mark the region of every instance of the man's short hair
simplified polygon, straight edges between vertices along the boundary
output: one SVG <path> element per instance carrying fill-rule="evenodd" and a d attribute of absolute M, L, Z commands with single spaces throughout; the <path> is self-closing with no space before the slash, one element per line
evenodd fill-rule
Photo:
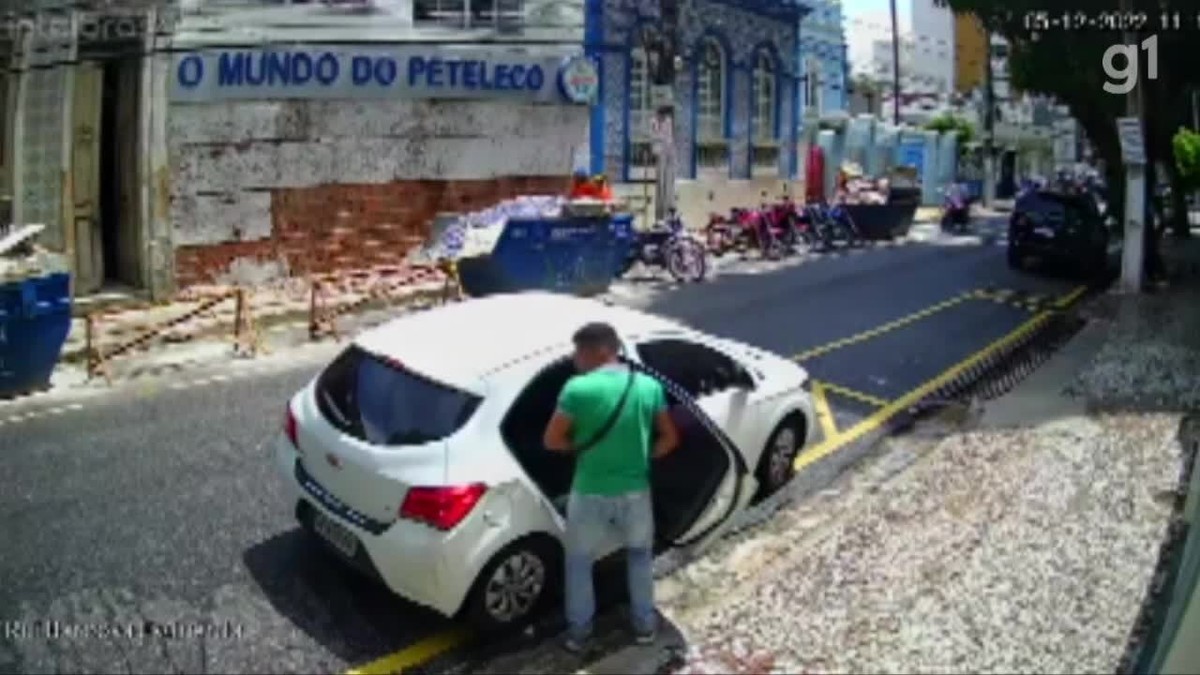
<path fill-rule="evenodd" d="M 609 324 L 602 322 L 593 322 L 585 325 L 576 331 L 572 339 L 576 347 L 608 349 L 615 352 L 620 351 L 621 343 L 616 330 Z"/>

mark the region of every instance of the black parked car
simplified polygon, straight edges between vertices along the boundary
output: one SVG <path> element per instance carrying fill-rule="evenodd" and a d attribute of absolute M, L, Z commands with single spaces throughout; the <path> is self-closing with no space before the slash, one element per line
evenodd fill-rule
<path fill-rule="evenodd" d="M 1109 245 L 1111 233 L 1094 194 L 1085 191 L 1069 192 L 1043 189 L 1026 192 L 1016 202 L 1009 224 L 1007 258 L 1009 266 L 1015 269 L 1023 269 L 1033 262 L 1065 269 L 1090 277 L 1102 276 L 1109 270 Z"/>

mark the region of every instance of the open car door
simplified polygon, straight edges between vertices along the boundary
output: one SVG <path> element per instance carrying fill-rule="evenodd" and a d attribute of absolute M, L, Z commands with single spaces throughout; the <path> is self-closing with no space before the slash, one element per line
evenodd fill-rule
<path fill-rule="evenodd" d="M 704 401 L 694 399 L 680 387 L 663 376 L 638 363 L 637 368 L 656 378 L 666 389 L 669 410 L 681 439 L 675 452 L 653 462 L 651 476 L 655 515 L 657 548 L 687 548 L 697 550 L 706 546 L 723 534 L 737 514 L 745 508 L 755 493 L 757 484 L 742 454 L 733 442 L 704 409 Z"/>

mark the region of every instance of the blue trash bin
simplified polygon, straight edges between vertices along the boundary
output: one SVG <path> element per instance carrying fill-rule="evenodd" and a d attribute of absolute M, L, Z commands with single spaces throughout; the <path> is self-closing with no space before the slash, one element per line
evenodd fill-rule
<path fill-rule="evenodd" d="M 71 316 L 70 275 L 61 273 L 0 285 L 0 397 L 12 397 L 48 387 L 52 371 L 58 362 L 70 328 Z"/>
<path fill-rule="evenodd" d="M 508 221 L 490 254 L 458 260 L 458 270 L 463 289 L 468 294 L 475 297 L 532 290 L 542 290 L 580 295 L 596 295 L 608 289 L 630 245 L 632 215 L 593 218 L 573 217 L 536 219 L 513 218 Z"/>

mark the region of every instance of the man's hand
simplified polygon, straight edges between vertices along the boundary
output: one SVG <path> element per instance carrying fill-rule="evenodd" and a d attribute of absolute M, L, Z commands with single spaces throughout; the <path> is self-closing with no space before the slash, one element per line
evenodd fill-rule
<path fill-rule="evenodd" d="M 653 459 L 659 459 L 666 456 L 678 446 L 679 438 L 675 425 L 665 407 L 655 414 L 654 422 L 657 435 L 651 455 Z"/>
<path fill-rule="evenodd" d="M 548 450 L 567 453 L 572 450 L 571 435 L 573 420 L 561 410 L 557 410 L 552 417 L 544 431 L 543 444 Z"/>

